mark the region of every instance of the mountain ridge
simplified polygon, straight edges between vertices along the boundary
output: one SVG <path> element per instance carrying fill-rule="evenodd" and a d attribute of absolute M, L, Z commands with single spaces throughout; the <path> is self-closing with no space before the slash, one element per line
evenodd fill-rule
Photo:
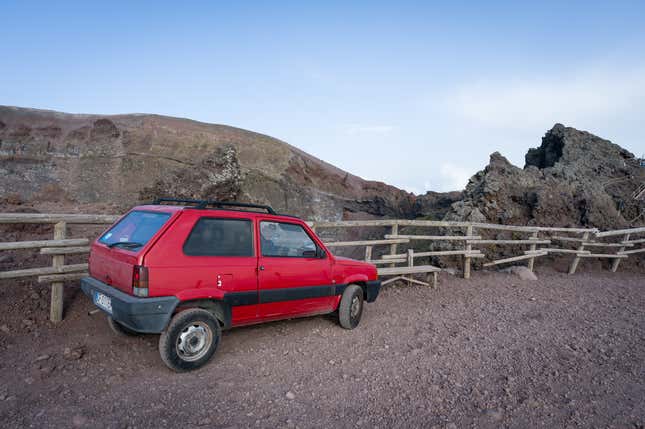
<path fill-rule="evenodd" d="M 25 200 L 37 199 L 45 191 L 79 203 L 92 203 L 104 200 L 114 201 L 119 207 L 126 208 L 151 197 L 169 195 L 187 198 L 237 199 L 243 201 L 273 204 L 279 210 L 314 219 L 336 219 L 389 216 L 409 218 L 424 214 L 419 209 L 427 205 L 423 198 L 382 182 L 365 180 L 320 159 L 288 143 L 264 134 L 222 124 L 211 124 L 190 119 L 143 113 L 106 115 L 61 112 L 12 106 L 0 106 L 0 162 L 2 191 L 0 199 L 15 193 Z M 459 193 L 447 193 L 448 203 L 456 199 Z"/>

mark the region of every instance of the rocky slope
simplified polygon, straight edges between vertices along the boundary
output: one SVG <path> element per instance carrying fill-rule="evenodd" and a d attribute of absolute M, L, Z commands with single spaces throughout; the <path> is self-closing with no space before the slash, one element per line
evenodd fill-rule
<path fill-rule="evenodd" d="M 89 204 L 107 201 L 114 203 L 117 210 L 160 196 L 233 200 L 271 204 L 279 211 L 292 213 L 311 219 L 339 219 L 380 216 L 409 218 L 430 213 L 441 217 L 461 193 L 439 194 L 429 193 L 427 197 L 418 197 L 380 182 L 366 181 L 337 168 L 277 139 L 236 128 L 156 115 L 139 114 L 107 116 L 68 114 L 49 111 L 0 106 L 0 199 L 15 201 L 64 201 L 74 204 Z"/>
<path fill-rule="evenodd" d="M 30 201 L 50 210 L 52 205 L 68 210 L 80 206 L 109 202 L 111 212 L 124 210 L 133 205 L 162 196 L 232 200 L 270 204 L 278 210 L 315 220 L 328 220 L 387 217 L 463 220 L 524 225 L 591 226 L 605 229 L 642 224 L 645 220 L 645 202 L 633 199 L 632 194 L 645 183 L 645 168 L 639 167 L 634 155 L 607 140 L 558 124 L 546 133 L 540 147 L 528 151 L 524 169 L 513 166 L 499 153 L 492 154 L 489 165 L 473 176 L 463 192 L 439 193 L 431 192 L 417 196 L 380 182 L 366 181 L 337 168 L 277 139 L 236 128 L 156 115 L 133 114 L 108 116 L 68 114 L 49 111 L 0 106 L 0 203 Z"/>
<path fill-rule="evenodd" d="M 634 192 L 645 183 L 645 168 L 640 168 L 634 155 L 617 145 L 587 132 L 557 124 L 543 136 L 541 147 L 528 150 L 524 169 L 513 166 L 500 153 L 492 153 L 489 165 L 471 178 L 465 190 L 463 200 L 454 203 L 445 218 L 450 220 L 465 219 L 477 221 L 523 225 L 588 226 L 609 229 L 643 223 L 643 201 L 633 199 Z"/>

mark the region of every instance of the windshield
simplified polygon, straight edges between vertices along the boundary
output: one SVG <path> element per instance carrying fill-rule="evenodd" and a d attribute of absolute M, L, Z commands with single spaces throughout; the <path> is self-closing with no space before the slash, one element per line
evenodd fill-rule
<path fill-rule="evenodd" d="M 103 235 L 98 241 L 111 247 L 119 247 L 126 248 L 131 250 L 140 248 L 146 244 L 171 216 L 169 213 L 165 213 L 141 211 L 132 211 Z"/>

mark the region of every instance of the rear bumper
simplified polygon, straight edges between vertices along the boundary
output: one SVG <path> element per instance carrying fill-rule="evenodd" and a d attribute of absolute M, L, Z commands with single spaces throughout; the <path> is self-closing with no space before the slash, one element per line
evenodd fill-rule
<path fill-rule="evenodd" d="M 378 296 L 380 291 L 381 285 L 381 281 L 379 280 L 375 280 L 373 281 L 367 281 L 366 284 L 366 301 L 369 302 L 374 302 Z"/>
<path fill-rule="evenodd" d="M 95 293 L 98 292 L 110 298 L 112 310 L 111 314 L 103 308 L 96 306 L 114 319 L 131 330 L 142 333 L 160 333 L 165 329 L 179 301 L 175 296 L 166 297 L 138 298 L 127 294 L 92 277 L 86 277 L 81 280 L 81 287 L 84 293 L 94 302 Z"/>

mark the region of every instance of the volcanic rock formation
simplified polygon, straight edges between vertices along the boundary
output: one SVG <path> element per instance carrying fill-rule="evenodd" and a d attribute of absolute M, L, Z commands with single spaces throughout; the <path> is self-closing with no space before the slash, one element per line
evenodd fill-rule
<path fill-rule="evenodd" d="M 645 169 L 640 167 L 634 155 L 617 145 L 587 132 L 557 124 L 543 136 L 541 147 L 528 150 L 524 169 L 513 166 L 509 161 L 497 152 L 492 154 L 488 166 L 471 178 L 465 190 L 463 199 L 453 204 L 445 219 L 524 225 L 585 226 L 612 229 L 642 222 L 643 202 L 634 198 L 634 192 L 645 183 Z"/>

